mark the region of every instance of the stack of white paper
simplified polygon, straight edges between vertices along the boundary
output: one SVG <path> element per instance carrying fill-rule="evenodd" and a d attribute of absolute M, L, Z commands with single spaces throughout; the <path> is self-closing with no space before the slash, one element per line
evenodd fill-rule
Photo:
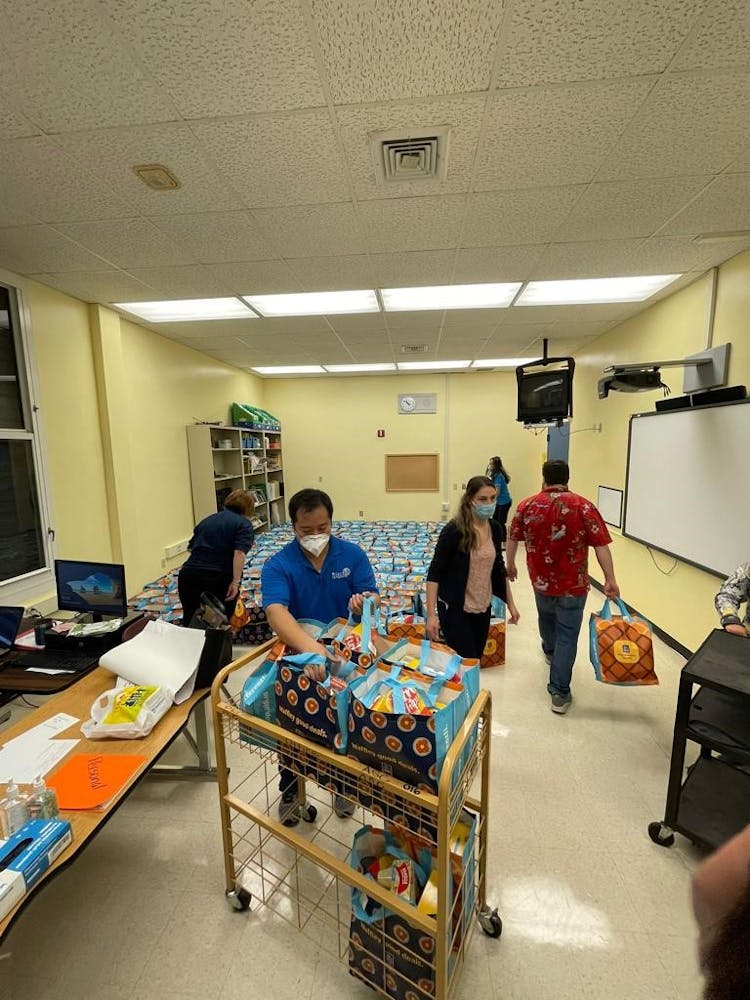
<path fill-rule="evenodd" d="M 205 636 L 202 630 L 183 628 L 161 620 L 148 621 L 143 630 L 133 638 L 106 652 L 100 657 L 100 664 L 133 684 L 161 686 L 177 705 L 192 695 Z"/>

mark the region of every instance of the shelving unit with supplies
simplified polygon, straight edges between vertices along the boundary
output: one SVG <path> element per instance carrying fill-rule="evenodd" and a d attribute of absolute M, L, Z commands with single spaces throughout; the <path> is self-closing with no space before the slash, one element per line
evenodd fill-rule
<path fill-rule="evenodd" d="M 282 523 L 285 519 L 283 468 L 281 432 L 208 424 L 196 424 L 187 426 L 187 432 L 194 519 L 196 523 L 220 509 L 226 494 L 235 489 L 244 489 L 252 492 L 256 500 L 256 509 L 252 521 L 256 532 L 265 531 L 270 525 Z"/>
<path fill-rule="evenodd" d="M 476 921 L 487 936 L 498 938 L 503 922 L 486 901 L 490 772 L 491 702 L 487 691 L 481 691 L 445 757 L 437 794 L 432 794 L 316 744 L 241 710 L 241 698 L 229 693 L 236 685 L 233 673 L 243 667 L 240 677 L 261 668 L 272 642 L 236 660 L 218 673 L 211 689 L 228 905 L 239 912 L 262 904 L 313 939 L 322 953 L 349 966 L 350 973 L 392 1000 L 448 1000 L 455 995 L 465 962 L 482 959 L 470 948 Z M 384 822 L 414 837 L 434 856 L 436 887 L 434 916 L 410 904 L 351 866 L 352 837 L 364 823 L 382 826 Z M 300 827 L 287 827 L 278 820 L 278 755 L 298 777 Z M 353 919 L 352 890 L 362 893 L 391 914 L 363 939 Z M 471 851 L 456 868 L 456 854 L 452 854 L 453 832 L 468 810 L 473 816 L 475 834 Z M 353 805 L 351 819 L 335 819 L 332 807 L 332 790 Z"/>

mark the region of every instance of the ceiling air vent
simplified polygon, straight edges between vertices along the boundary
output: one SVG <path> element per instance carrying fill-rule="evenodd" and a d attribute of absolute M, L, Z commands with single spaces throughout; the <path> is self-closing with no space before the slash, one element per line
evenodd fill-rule
<path fill-rule="evenodd" d="M 415 345 L 401 345 L 400 349 L 402 354 L 422 354 L 428 352 L 429 348 L 428 344 L 419 344 Z"/>
<path fill-rule="evenodd" d="M 370 135 L 374 167 L 379 183 L 403 181 L 436 180 L 445 180 L 447 161 L 448 125 L 435 128 L 418 130 L 403 130 L 398 133 L 390 132 L 381 132 Z"/>
<path fill-rule="evenodd" d="M 143 165 L 135 165 L 133 169 L 137 176 L 152 190 L 161 191 L 175 190 L 181 186 L 179 181 L 169 169 L 159 164 L 145 164 Z"/>

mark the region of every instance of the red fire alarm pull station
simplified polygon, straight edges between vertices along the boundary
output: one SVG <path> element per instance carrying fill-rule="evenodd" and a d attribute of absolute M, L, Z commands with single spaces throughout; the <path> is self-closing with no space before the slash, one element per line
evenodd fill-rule
<path fill-rule="evenodd" d="M 377 437 L 380 438 L 385 438 L 385 429 L 378 429 L 377 432 Z"/>

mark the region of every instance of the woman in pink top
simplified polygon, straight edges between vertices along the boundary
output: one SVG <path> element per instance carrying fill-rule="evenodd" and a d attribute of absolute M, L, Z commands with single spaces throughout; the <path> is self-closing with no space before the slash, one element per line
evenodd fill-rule
<path fill-rule="evenodd" d="M 507 603 L 510 623 L 516 624 L 520 616 L 511 595 L 502 554 L 502 528 L 494 519 L 497 489 L 487 476 L 476 476 L 469 480 L 455 516 L 445 526 L 438 540 L 427 578 L 427 635 L 433 641 L 439 641 L 441 629 L 445 643 L 465 658 L 481 658 L 489 631 L 491 598 L 496 595 Z"/>

